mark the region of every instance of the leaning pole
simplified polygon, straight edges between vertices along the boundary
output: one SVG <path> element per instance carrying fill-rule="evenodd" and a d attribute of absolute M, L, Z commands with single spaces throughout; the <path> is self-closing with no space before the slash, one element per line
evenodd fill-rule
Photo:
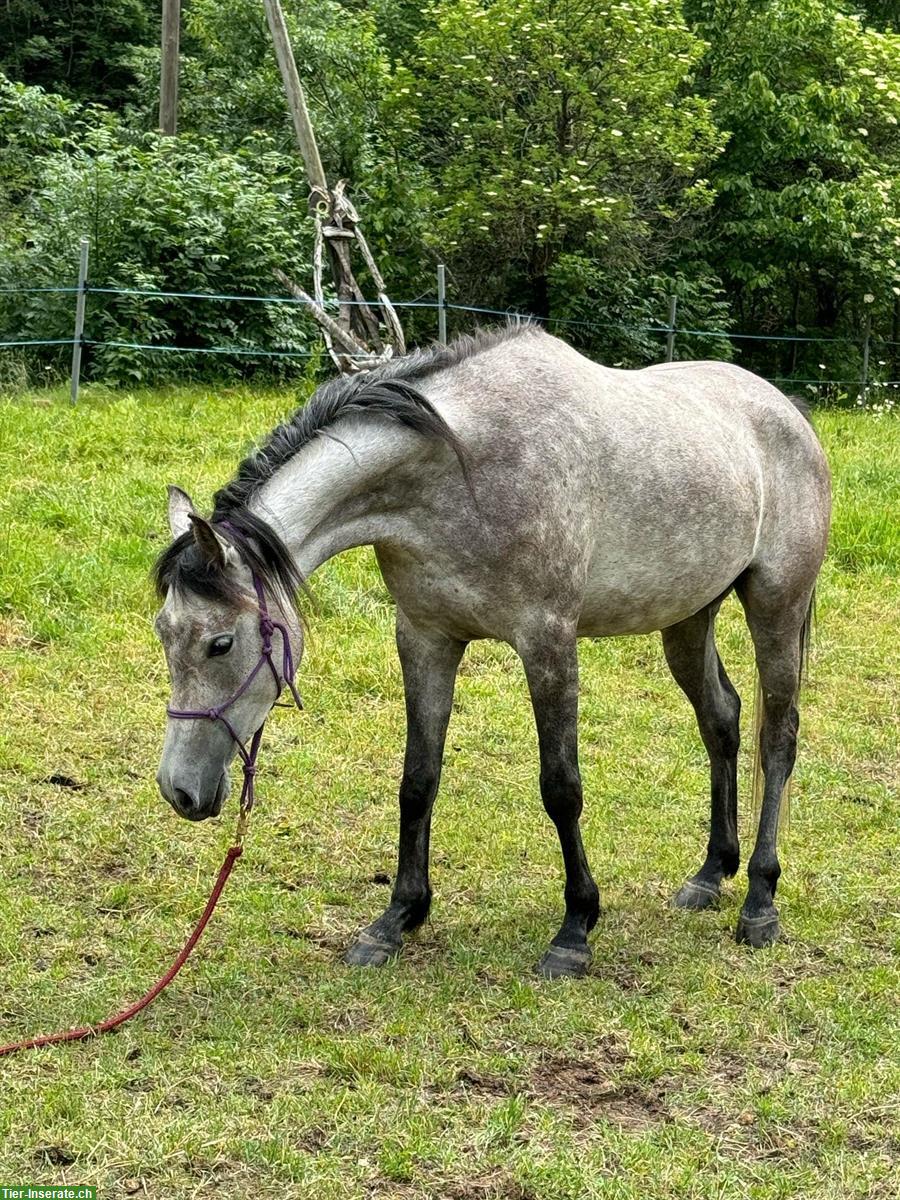
<path fill-rule="evenodd" d="M 322 163 L 280 0 L 264 0 L 267 20 L 293 126 L 297 147 L 303 159 L 310 188 L 309 205 L 316 227 L 313 263 L 313 296 L 279 270 L 275 276 L 297 298 L 308 304 L 311 313 L 320 325 L 329 353 L 342 372 L 351 373 L 377 366 L 396 354 L 405 354 L 405 341 L 400 321 L 386 293 L 385 284 L 360 227 L 359 216 L 346 195 L 346 182 L 341 180 L 330 188 Z M 375 303 L 366 300 L 354 275 L 351 252 L 354 248 L 360 253 L 378 295 Z M 335 318 L 327 314 L 322 276 L 326 251 L 339 309 Z"/>

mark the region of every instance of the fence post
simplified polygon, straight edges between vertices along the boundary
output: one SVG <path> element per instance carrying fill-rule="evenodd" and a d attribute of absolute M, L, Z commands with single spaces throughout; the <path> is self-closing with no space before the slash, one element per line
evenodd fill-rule
<path fill-rule="evenodd" d="M 677 296 L 673 294 L 669 296 L 668 319 L 668 329 L 666 343 L 666 362 L 672 362 L 674 357 L 675 329 L 677 306 Z"/>
<path fill-rule="evenodd" d="M 83 342 L 83 334 L 85 313 L 89 251 L 89 238 L 83 237 L 80 243 L 80 259 L 71 372 L 70 400 L 73 405 L 77 403 L 79 390 Z"/>
<path fill-rule="evenodd" d="M 181 0 L 163 0 L 162 19 L 159 119 L 159 129 L 165 135 L 174 136 L 176 132 L 178 103 L 181 8 Z"/>
<path fill-rule="evenodd" d="M 860 396 L 863 406 L 867 406 L 868 379 L 872 322 L 871 315 L 871 311 L 869 311 L 866 318 L 863 348 L 862 366 Z"/>
<path fill-rule="evenodd" d="M 437 267 L 438 326 L 438 340 L 443 345 L 447 345 L 447 323 L 446 300 L 446 271 L 445 264 L 441 263 Z"/>

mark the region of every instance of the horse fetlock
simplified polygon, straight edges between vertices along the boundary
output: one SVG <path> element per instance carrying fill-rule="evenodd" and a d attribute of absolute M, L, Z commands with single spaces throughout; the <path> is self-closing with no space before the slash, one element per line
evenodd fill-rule
<path fill-rule="evenodd" d="M 722 848 L 717 851 L 720 872 L 723 878 L 731 878 L 737 874 L 740 864 L 740 850 L 738 846 L 731 848 Z"/>
<path fill-rule="evenodd" d="M 769 899 L 774 897 L 781 874 L 781 867 L 777 858 L 773 855 L 758 856 L 754 854 L 748 865 L 748 876 L 750 883 L 750 898 L 763 904 L 765 896 Z"/>
<path fill-rule="evenodd" d="M 413 894 L 405 894 L 395 895 L 392 899 L 392 907 L 398 910 L 402 914 L 400 920 L 404 932 L 413 930 L 423 923 L 427 917 L 431 907 L 432 893 L 430 887 L 426 891 Z"/>

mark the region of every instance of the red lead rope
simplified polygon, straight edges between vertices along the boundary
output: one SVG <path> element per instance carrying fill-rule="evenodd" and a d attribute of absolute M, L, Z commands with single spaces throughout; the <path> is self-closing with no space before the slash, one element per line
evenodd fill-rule
<path fill-rule="evenodd" d="M 242 763 L 244 779 L 240 799 L 235 843 L 229 848 L 206 906 L 196 926 L 168 971 L 141 999 L 97 1025 L 62 1031 L 0 1046 L 0 1057 L 18 1051 L 47 1045 L 88 1039 L 117 1028 L 148 1006 L 175 978 L 195 947 L 214 911 L 235 863 L 242 853 L 245 832 L 254 801 L 254 782 L 263 729 L 262 724 L 251 739 L 249 749 L 243 744 L 225 713 L 246 691 L 265 664 L 270 667 L 279 695 L 283 684 L 288 686 L 298 707 L 302 709 L 302 702 L 294 682 L 294 669 L 288 632 L 284 625 L 270 619 L 262 582 L 254 572 L 253 582 L 259 605 L 259 625 L 262 642 L 261 654 L 255 666 L 235 693 L 221 705 L 208 710 L 166 710 L 169 717 L 182 720 L 206 719 L 221 722 L 231 735 Z M 281 678 L 272 658 L 272 633 L 277 630 L 282 636 L 283 670 Z M 232 534 L 240 533 L 225 522 Z"/>
<path fill-rule="evenodd" d="M 149 1005 L 176 977 L 197 943 L 214 911 L 234 864 L 243 852 L 242 844 L 235 844 L 230 847 L 218 874 L 214 887 L 204 910 L 195 928 L 185 943 L 172 965 L 162 978 L 156 983 L 137 1001 L 121 1011 L 98 1024 L 47 1034 L 0 1046 L 0 1057 L 19 1051 L 58 1043 L 85 1040 L 112 1030 L 129 1020 Z"/>

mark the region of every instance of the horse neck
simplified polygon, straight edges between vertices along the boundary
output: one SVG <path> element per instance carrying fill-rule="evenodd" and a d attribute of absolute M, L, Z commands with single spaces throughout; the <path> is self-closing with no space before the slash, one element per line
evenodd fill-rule
<path fill-rule="evenodd" d="M 282 537 L 305 578 L 321 564 L 347 548 L 399 538 L 406 521 L 402 501 L 398 507 L 398 472 L 414 458 L 431 452 L 426 441 L 395 425 L 348 418 L 306 444 L 259 489 L 248 505 L 253 512 L 274 526 Z"/>

